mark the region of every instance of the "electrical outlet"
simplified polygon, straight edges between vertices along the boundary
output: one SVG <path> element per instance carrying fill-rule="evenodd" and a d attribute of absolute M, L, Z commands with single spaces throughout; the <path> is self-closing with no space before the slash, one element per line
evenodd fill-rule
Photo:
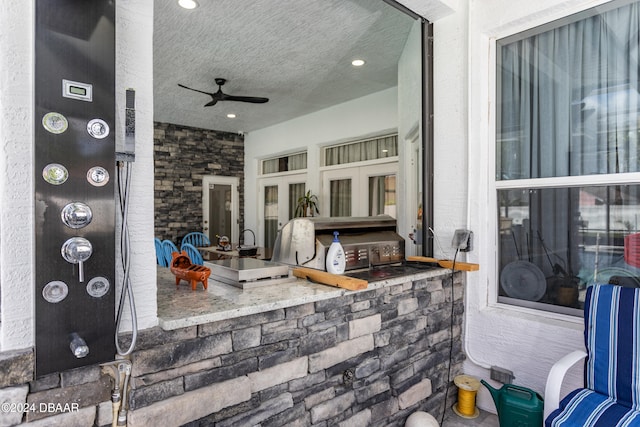
<path fill-rule="evenodd" d="M 473 236 L 473 232 L 469 230 L 465 229 L 456 229 L 452 241 L 452 247 L 462 252 L 469 252 L 472 250 Z"/>
<path fill-rule="evenodd" d="M 492 366 L 490 372 L 490 379 L 494 380 L 503 384 L 512 384 L 515 377 L 514 376 L 513 372 L 507 369 L 496 366 Z"/>

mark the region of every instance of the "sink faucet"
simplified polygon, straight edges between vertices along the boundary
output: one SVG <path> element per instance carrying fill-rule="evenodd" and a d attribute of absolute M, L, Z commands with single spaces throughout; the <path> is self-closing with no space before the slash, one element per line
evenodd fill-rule
<path fill-rule="evenodd" d="M 244 232 L 246 231 L 250 231 L 252 233 L 253 237 L 253 245 L 255 246 L 256 239 L 255 237 L 255 233 L 250 229 L 245 229 L 240 232 L 244 244 Z"/>

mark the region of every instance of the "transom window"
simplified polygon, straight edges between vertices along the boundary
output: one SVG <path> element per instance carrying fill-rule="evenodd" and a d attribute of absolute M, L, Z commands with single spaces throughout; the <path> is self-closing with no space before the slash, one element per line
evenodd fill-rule
<path fill-rule="evenodd" d="M 302 170 L 307 168 L 307 152 L 301 152 L 283 156 L 262 160 L 262 175 L 267 174 L 278 173 L 297 170 Z"/>
<path fill-rule="evenodd" d="M 496 187 L 498 204 L 499 254 L 499 302 L 580 315 L 586 287 L 596 282 L 617 282 L 631 286 L 640 286 L 640 175 L 639 171 L 640 75 L 640 7 L 638 2 L 613 2 L 604 10 L 600 7 L 497 41 Z"/>
<path fill-rule="evenodd" d="M 389 158 L 398 156 L 398 149 L 397 134 L 373 138 L 336 145 L 330 146 L 325 148 L 325 166 L 331 166 L 345 164 L 364 161 Z"/>

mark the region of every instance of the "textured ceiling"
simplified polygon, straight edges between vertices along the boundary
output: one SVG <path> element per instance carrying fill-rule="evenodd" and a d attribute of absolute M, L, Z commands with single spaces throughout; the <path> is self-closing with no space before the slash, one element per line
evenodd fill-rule
<path fill-rule="evenodd" d="M 397 64 L 412 25 L 412 19 L 379 0 L 199 0 L 200 6 L 194 10 L 185 10 L 179 7 L 176 0 L 154 0 L 154 119 L 158 121 L 232 132 L 249 132 L 397 85 Z M 180 88 L 178 83 L 207 92 L 214 92 L 218 89 L 214 80 L 218 77 L 228 79 L 222 91 L 230 95 L 266 97 L 271 100 L 263 105 L 227 101 L 208 107 L 202 107 L 212 99 L 207 95 Z M 363 58 L 366 62 L 365 67 L 355 68 L 350 64 L 354 58 Z M 236 113 L 236 119 L 227 119 L 227 113 Z"/>

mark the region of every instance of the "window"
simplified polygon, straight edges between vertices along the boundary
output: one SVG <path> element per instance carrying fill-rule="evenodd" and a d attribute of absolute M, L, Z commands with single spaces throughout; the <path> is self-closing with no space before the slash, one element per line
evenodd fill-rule
<path fill-rule="evenodd" d="M 390 135 L 331 146 L 325 148 L 325 165 L 330 166 L 378 159 L 382 159 L 398 156 L 398 150 L 397 135 Z"/>
<path fill-rule="evenodd" d="M 334 171 L 328 171 L 324 173 L 325 184 L 329 189 L 329 196 L 330 216 L 367 216 L 388 215 L 397 219 L 396 198 L 396 185 L 397 163 L 383 165 L 365 166 Z"/>
<path fill-rule="evenodd" d="M 396 199 L 396 179 L 398 172 L 398 165 L 397 156 L 387 160 L 379 159 L 367 162 L 361 162 L 356 165 L 352 164 L 328 167 L 322 171 L 323 195 L 322 206 L 328 207 L 328 213 L 330 217 L 349 216 L 374 216 L 384 214 L 397 218 Z"/>
<path fill-rule="evenodd" d="M 304 195 L 306 190 L 306 173 L 288 173 L 284 174 L 276 174 L 265 177 L 258 180 L 259 192 L 260 196 L 259 201 L 261 208 L 261 214 L 259 218 L 260 223 L 257 235 L 261 243 L 268 252 L 272 248 L 278 233 L 282 226 L 295 216 L 298 199 Z"/>
<path fill-rule="evenodd" d="M 303 152 L 275 158 L 262 160 L 262 174 L 267 174 L 283 172 L 306 169 L 307 167 L 307 152 Z"/>
<path fill-rule="evenodd" d="M 278 186 L 276 185 L 264 186 L 264 242 L 265 247 L 269 248 L 273 248 L 273 242 L 275 241 L 279 227 L 278 196 Z"/>
<path fill-rule="evenodd" d="M 351 178 L 330 180 L 330 217 L 348 216 L 352 216 L 352 205 L 351 201 L 352 197 L 352 181 Z"/>
<path fill-rule="evenodd" d="M 258 182 L 261 189 L 261 199 L 263 203 L 261 219 L 262 230 L 258 232 L 262 234 L 263 244 L 268 252 L 272 248 L 280 228 L 290 219 L 294 217 L 298 198 L 305 194 L 306 173 L 286 173 L 293 171 L 300 171 L 304 172 L 307 168 L 307 151 L 263 160 L 261 165 L 262 177 Z"/>
<path fill-rule="evenodd" d="M 369 209 L 368 214 L 371 216 L 386 214 L 395 218 L 396 214 L 395 210 L 396 204 L 396 194 L 395 190 L 396 186 L 396 174 L 391 175 L 379 176 L 370 176 L 368 188 L 369 192 Z"/>
<path fill-rule="evenodd" d="M 333 217 L 340 216 L 371 216 L 386 214 L 396 218 L 396 179 L 398 168 L 398 147 L 397 134 L 392 134 L 329 146 L 324 149 L 324 159 L 325 167 L 322 174 L 323 186 L 327 191 L 328 196 L 323 202 L 324 206 L 329 206 L 329 215 Z"/>
<path fill-rule="evenodd" d="M 497 41 L 496 187 L 498 204 L 499 254 L 499 302 L 580 315 L 586 287 L 596 282 L 614 281 L 640 287 L 640 228 L 640 175 L 639 170 L 640 78 L 640 8 L 637 2 L 622 6 L 616 2 L 605 10 L 598 8 Z"/>

